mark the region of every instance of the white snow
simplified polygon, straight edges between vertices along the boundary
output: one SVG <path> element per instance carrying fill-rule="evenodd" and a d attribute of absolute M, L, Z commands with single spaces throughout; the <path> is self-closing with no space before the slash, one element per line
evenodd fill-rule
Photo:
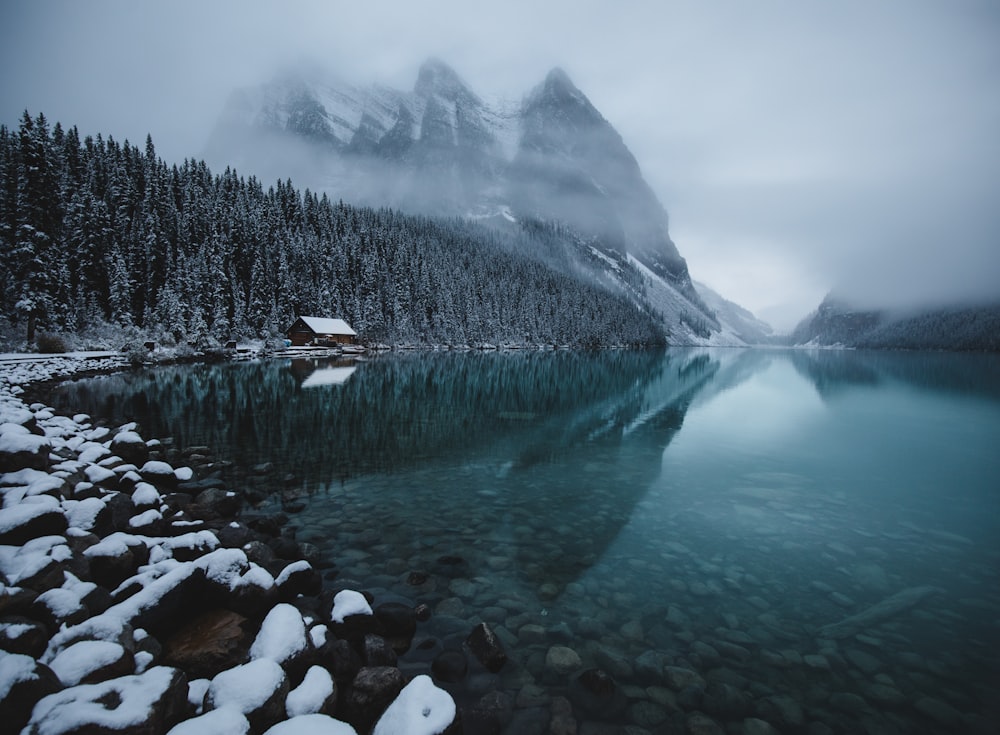
<path fill-rule="evenodd" d="M 100 512 L 105 508 L 104 500 L 94 497 L 81 500 L 63 500 L 63 506 L 69 526 L 88 531 L 92 529 Z"/>
<path fill-rule="evenodd" d="M 110 665 L 123 657 L 124 651 L 123 647 L 117 643 L 106 641 L 85 640 L 73 644 L 62 651 L 50 662 L 49 666 L 63 684 L 69 687 L 77 685 L 89 674 L 103 667 Z"/>
<path fill-rule="evenodd" d="M 51 445 L 48 438 L 32 434 L 19 425 L 7 423 L 0 426 L 0 452 L 15 453 L 21 452 L 36 453 Z"/>
<path fill-rule="evenodd" d="M 301 715 L 319 713 L 326 700 L 334 693 L 334 684 L 330 673 L 325 669 L 319 666 L 311 666 L 307 672 L 301 684 L 289 693 L 286 699 L 286 712 L 289 717 L 295 717 Z"/>
<path fill-rule="evenodd" d="M 113 437 L 112 446 L 123 444 L 140 444 L 144 445 L 145 443 L 139 434 L 131 430 L 122 430 Z"/>
<path fill-rule="evenodd" d="M 331 614 L 331 618 L 334 622 L 343 623 L 346 617 L 352 615 L 372 615 L 373 611 L 362 593 L 351 590 L 343 590 L 335 595 L 333 608 Z"/>
<path fill-rule="evenodd" d="M 139 651 L 134 654 L 134 665 L 136 673 L 142 673 L 149 669 L 150 665 L 154 662 L 154 655 L 148 651 Z"/>
<path fill-rule="evenodd" d="M 0 651 L 0 701 L 5 701 L 13 686 L 19 683 L 37 678 L 35 671 L 36 663 L 31 657 L 19 654 L 10 654 L 4 651 Z"/>
<path fill-rule="evenodd" d="M 129 526 L 132 528 L 141 528 L 162 519 L 162 515 L 157 509 L 150 509 L 129 519 Z"/>
<path fill-rule="evenodd" d="M 206 696 L 206 705 L 213 709 L 223 707 L 233 707 L 244 714 L 249 713 L 262 706 L 282 684 L 286 676 L 280 665 L 272 659 L 261 658 L 219 673 L 212 680 Z"/>
<path fill-rule="evenodd" d="M 81 462 L 88 464 L 95 464 L 105 457 L 110 456 L 110 451 L 102 445 L 96 442 L 86 442 L 80 449 L 77 459 Z"/>
<path fill-rule="evenodd" d="M 188 702 L 195 710 L 199 714 L 203 711 L 204 699 L 211 682 L 208 678 L 202 678 L 189 681 L 188 686 Z"/>
<path fill-rule="evenodd" d="M 249 652 L 250 660 L 269 658 L 281 663 L 285 662 L 306 649 L 309 643 L 304 622 L 300 612 L 290 604 L 282 603 L 272 608 L 265 618 Z"/>
<path fill-rule="evenodd" d="M 291 563 L 284 567 L 275 580 L 275 583 L 280 586 L 286 582 L 293 573 L 311 570 L 312 566 L 308 561 L 300 560 Z"/>
<path fill-rule="evenodd" d="M 88 481 L 96 485 L 116 477 L 115 473 L 111 470 L 96 464 L 93 464 L 86 467 L 84 471 Z"/>
<path fill-rule="evenodd" d="M 36 597 L 36 602 L 44 605 L 56 616 L 62 618 L 66 618 L 72 615 L 78 611 L 83 607 L 80 596 L 69 590 L 61 588 L 50 589 Z"/>
<path fill-rule="evenodd" d="M 250 724 L 245 715 L 233 707 L 223 707 L 180 723 L 168 731 L 167 735 L 245 735 L 249 732 Z"/>
<path fill-rule="evenodd" d="M 51 735 L 85 729 L 114 731 L 142 724 L 149 719 L 151 707 L 171 684 L 174 670 L 166 667 L 156 667 L 142 675 L 125 676 L 97 684 L 71 687 L 41 699 L 34 708 L 28 728 L 38 735 Z M 117 707 L 108 708 L 103 702 L 116 699 L 120 702 Z"/>
<path fill-rule="evenodd" d="M 328 629 L 326 625 L 319 624 L 313 627 L 309 631 L 310 638 L 314 647 L 318 649 L 324 645 L 327 639 Z"/>
<path fill-rule="evenodd" d="M 308 714 L 298 716 L 275 725 L 267 730 L 263 735 L 357 735 L 355 729 L 346 723 L 328 716 L 320 714 Z"/>
<path fill-rule="evenodd" d="M 138 506 L 157 505 L 161 498 L 160 494 L 152 484 L 145 482 L 138 482 L 135 486 L 131 497 L 134 503 Z"/>
<path fill-rule="evenodd" d="M 53 561 L 64 561 L 71 557 L 72 553 L 66 544 L 66 539 L 61 536 L 47 536 L 33 539 L 20 547 L 12 546 L 0 546 L 0 570 L 6 577 L 8 582 L 13 585 L 38 573 Z"/>
<path fill-rule="evenodd" d="M 451 695 L 434 685 L 430 677 L 426 675 L 418 675 L 404 688 L 378 721 L 372 735 L 437 735 L 445 730 L 455 718 L 456 707 Z"/>
<path fill-rule="evenodd" d="M 139 471 L 142 474 L 148 474 L 158 476 L 172 475 L 174 472 L 174 468 L 169 464 L 165 462 L 156 460 L 150 460 L 145 463 Z"/>
<path fill-rule="evenodd" d="M 4 533 L 21 526 L 43 515 L 50 513 L 54 508 L 49 502 L 29 503 L 23 502 L 12 507 L 0 509 L 0 533 Z M 40 500 L 50 496 L 38 496 Z M 57 500 L 55 508 L 59 506 Z"/>
<path fill-rule="evenodd" d="M 183 482 L 191 480 L 194 475 L 193 469 L 189 467 L 180 467 L 175 469 L 174 474 L 178 481 Z"/>

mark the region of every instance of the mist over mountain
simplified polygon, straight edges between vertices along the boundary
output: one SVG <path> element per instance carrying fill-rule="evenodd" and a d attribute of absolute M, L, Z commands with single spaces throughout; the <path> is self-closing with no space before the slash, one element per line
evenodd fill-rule
<path fill-rule="evenodd" d="M 569 271 L 590 276 L 611 288 L 639 294 L 659 312 L 668 335 L 680 342 L 745 344 L 756 340 L 726 330 L 693 286 L 686 262 L 669 236 L 667 213 L 643 177 L 640 166 L 619 134 L 561 69 L 554 69 L 518 102 L 486 99 L 471 89 L 454 70 L 440 60 L 430 59 L 420 67 L 412 91 L 402 91 L 378 85 L 357 86 L 315 71 L 284 74 L 261 86 L 234 91 L 208 143 L 207 158 L 217 165 L 232 165 L 266 179 L 292 177 L 296 183 L 338 199 L 371 206 L 391 206 L 408 212 L 470 218 L 501 229 L 516 230 L 534 222 L 554 224 L 568 232 L 576 245 L 556 258 Z"/>
<path fill-rule="evenodd" d="M 792 345 L 825 347 L 832 346 L 874 349 L 948 350 L 971 351 L 1000 351 L 1000 298 L 989 300 L 973 300 L 958 304 L 900 308 L 875 308 L 857 303 L 837 294 L 829 294 L 814 312 L 802 320 L 789 337 Z"/>

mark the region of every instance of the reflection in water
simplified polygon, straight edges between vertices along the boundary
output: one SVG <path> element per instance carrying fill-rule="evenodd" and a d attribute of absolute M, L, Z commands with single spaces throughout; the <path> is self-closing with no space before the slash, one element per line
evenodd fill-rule
<path fill-rule="evenodd" d="M 205 444 L 233 463 L 233 483 L 253 483 L 245 468 L 268 461 L 308 493 L 303 511 L 291 517 L 299 539 L 319 546 L 333 584 L 366 589 L 380 598 L 425 603 L 435 610 L 404 662 L 417 673 L 429 665 L 419 652 L 455 645 L 484 617 L 501 635 L 512 659 L 493 683 L 516 698 L 536 685 L 566 695 L 568 682 L 545 665 L 550 645 L 570 645 L 586 667 L 608 667 L 632 699 L 615 723 L 636 725 L 639 710 L 660 723 L 647 731 L 684 731 L 684 713 L 699 708 L 736 733 L 752 715 L 780 724 L 773 697 L 786 697 L 803 711 L 781 731 L 809 731 L 809 723 L 826 723 L 833 732 L 938 733 L 992 732 L 998 718 L 992 704 L 999 679 L 1000 459 L 1000 373 L 995 356 L 751 350 L 670 350 L 665 353 L 629 352 L 385 356 L 358 363 L 277 362 L 161 369 L 69 384 L 52 401 L 116 421 L 138 420 L 147 436 L 173 436 L 179 447 Z M 651 659 L 698 674 L 687 687 L 649 674 Z M 459 701 L 476 701 L 482 693 L 471 684 L 451 687 Z"/>
<path fill-rule="evenodd" d="M 797 370 L 814 383 L 818 392 L 827 398 L 860 386 L 876 386 L 888 381 L 903 383 L 931 391 L 1000 400 L 1000 382 L 990 379 L 1000 374 L 1000 355 L 994 354 L 825 350 L 795 350 L 788 353 Z"/>
<path fill-rule="evenodd" d="M 451 495 L 449 512 L 458 517 L 480 515 L 483 497 L 489 495 L 542 530 L 527 539 L 531 561 L 518 565 L 535 580 L 545 579 L 560 589 L 600 556 L 632 514 L 632 509 L 661 471 L 662 453 L 682 425 L 689 402 L 708 385 L 725 386 L 725 380 L 712 384 L 722 362 L 705 352 L 651 352 L 621 351 L 604 353 L 418 354 L 356 363 L 332 360 L 298 360 L 157 369 L 68 384 L 59 391 L 56 403 L 120 421 L 137 420 L 148 436 L 172 436 L 178 446 L 207 445 L 237 465 L 234 477 L 250 482 L 238 469 L 271 462 L 296 474 L 304 490 L 314 493 L 368 474 L 461 467 L 477 492 L 459 486 Z M 586 529 L 549 546 L 538 543 L 571 512 L 589 508 Z M 371 512 L 387 527 L 410 521 L 412 504 L 392 505 L 373 495 Z M 509 517 L 494 513 L 495 527 L 478 526 L 480 533 L 510 535 Z M 753 352 L 732 352 L 727 363 L 752 361 Z M 311 506 L 311 512 L 324 514 L 321 495 Z M 406 479 L 392 477 L 393 487 L 407 487 Z M 406 489 L 413 501 L 421 490 Z M 567 463 L 579 471 L 565 473 Z M 523 546 L 509 537 L 513 549 Z"/>

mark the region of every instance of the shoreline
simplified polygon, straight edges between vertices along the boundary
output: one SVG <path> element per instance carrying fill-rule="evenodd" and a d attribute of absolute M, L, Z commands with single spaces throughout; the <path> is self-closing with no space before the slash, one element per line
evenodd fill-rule
<path fill-rule="evenodd" d="M 5 722 L 28 733 L 75 732 L 92 726 L 125 733 L 191 733 L 222 727 L 225 732 L 261 733 L 280 726 L 332 733 L 403 732 L 460 732 L 455 701 L 425 675 L 406 677 L 397 665 L 397 653 L 407 650 L 423 612 L 375 600 L 356 590 L 328 589 L 301 546 L 281 532 L 286 516 L 242 512 L 242 498 L 216 478 L 198 478 L 190 467 L 167 465 L 162 441 L 140 437 L 134 423 L 112 428 L 93 426 L 88 415 L 60 416 L 37 400 L 33 386 L 129 368 L 125 358 L 113 356 L 41 356 L 3 361 L 0 365 L 0 489 L 0 710 Z M 469 649 L 497 656 L 498 643 L 487 638 Z M 411 720 L 414 709 L 434 713 L 433 722 Z"/>

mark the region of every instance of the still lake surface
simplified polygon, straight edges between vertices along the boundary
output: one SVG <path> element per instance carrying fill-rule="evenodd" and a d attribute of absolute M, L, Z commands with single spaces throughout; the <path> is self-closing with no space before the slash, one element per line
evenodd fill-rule
<path fill-rule="evenodd" d="M 996 732 L 1000 718 L 1000 365 L 998 356 L 811 351 L 671 349 L 665 352 L 445 354 L 386 355 L 354 363 L 294 360 L 162 368 L 67 383 L 52 396 L 53 406 L 116 422 L 139 421 L 144 437 L 170 437 L 176 449 L 205 445 L 222 460 L 231 486 L 271 492 L 265 509 L 293 502 L 297 540 L 317 546 L 334 586 L 369 590 L 377 599 L 427 603 L 433 611 L 400 666 L 421 673 L 442 650 L 457 647 L 473 625 L 484 619 L 498 632 L 511 660 L 495 677 L 473 666 L 463 683 L 448 686 L 462 703 L 496 687 L 507 693 L 515 709 L 509 732 L 537 732 L 548 721 L 550 696 L 568 695 L 577 722 L 601 719 L 667 733 L 695 709 L 738 732 L 745 717 L 761 717 L 784 731 L 893 733 Z M 617 690 L 608 696 L 581 695 L 577 674 L 597 666 L 613 676 Z"/>

